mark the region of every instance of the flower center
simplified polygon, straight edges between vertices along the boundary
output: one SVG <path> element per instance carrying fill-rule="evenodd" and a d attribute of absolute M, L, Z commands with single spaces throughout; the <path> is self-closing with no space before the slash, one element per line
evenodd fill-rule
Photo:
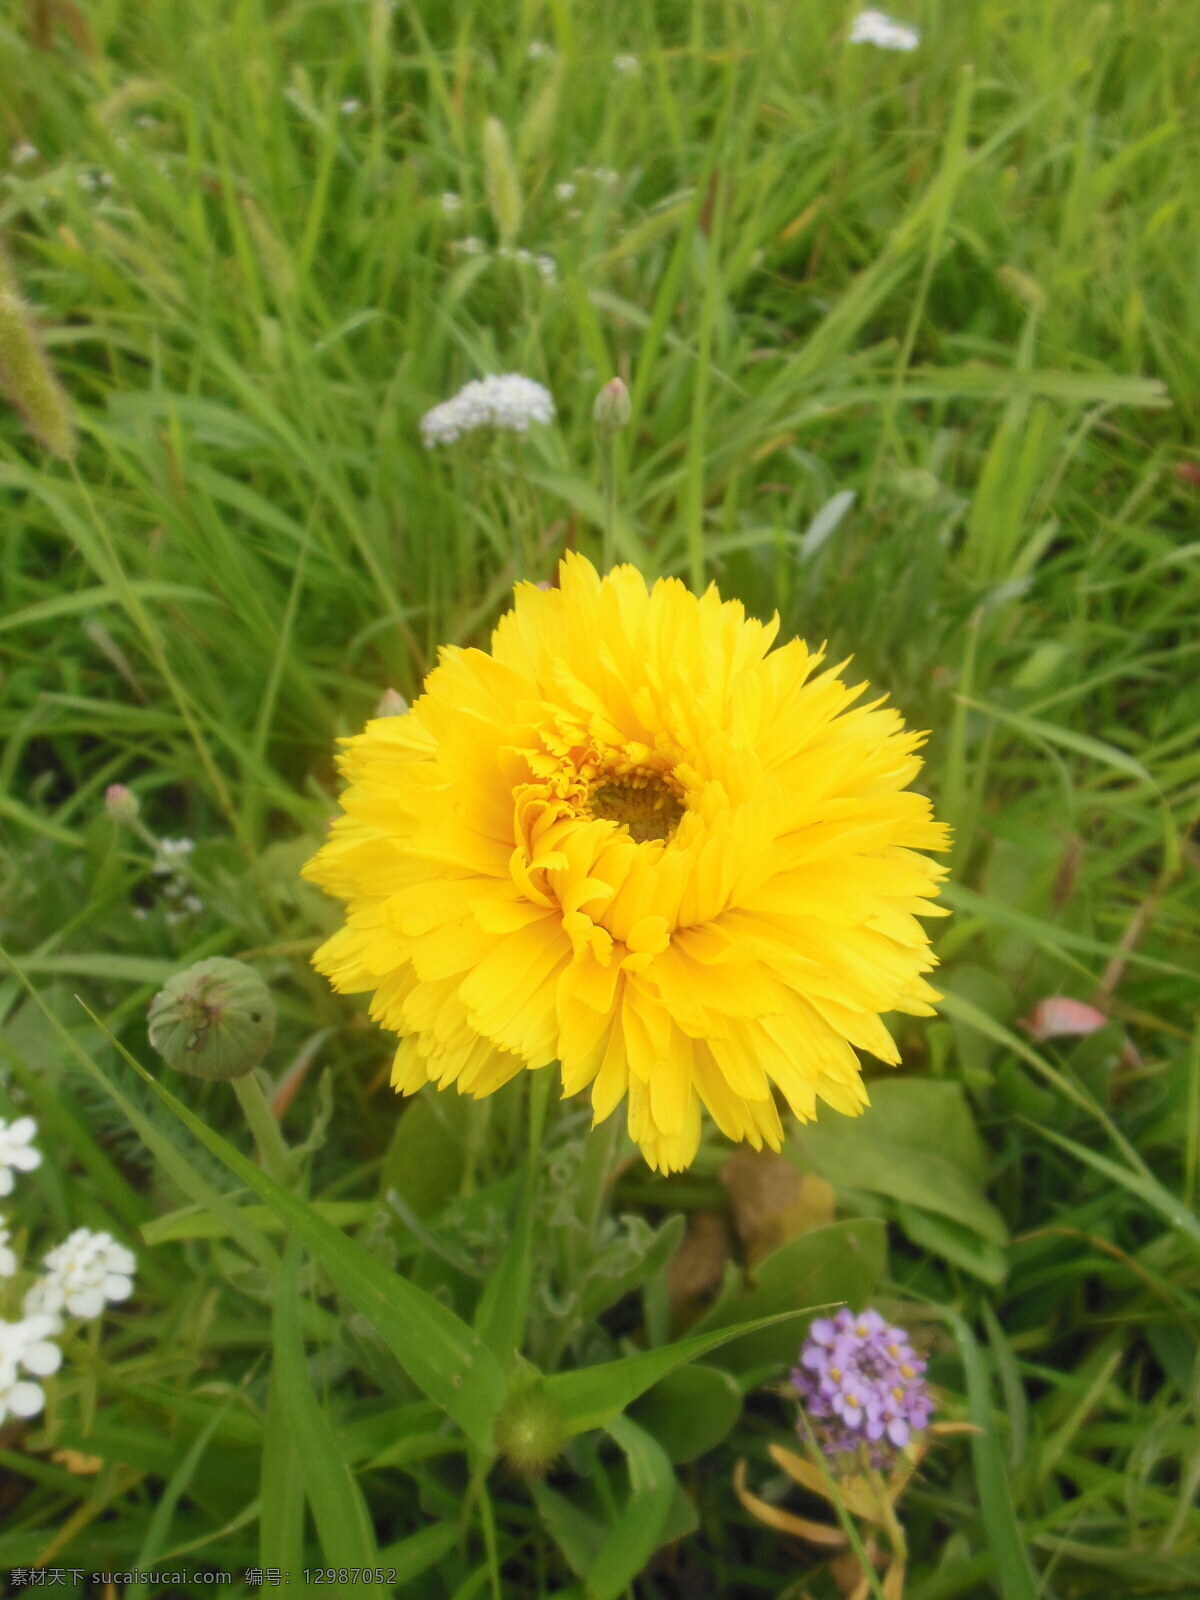
<path fill-rule="evenodd" d="M 594 786 L 589 797 L 589 810 L 594 817 L 612 821 L 627 828 L 631 838 L 638 843 L 654 840 L 669 840 L 684 815 L 685 806 L 673 787 L 662 775 L 635 772 L 616 778 L 607 778 Z"/>

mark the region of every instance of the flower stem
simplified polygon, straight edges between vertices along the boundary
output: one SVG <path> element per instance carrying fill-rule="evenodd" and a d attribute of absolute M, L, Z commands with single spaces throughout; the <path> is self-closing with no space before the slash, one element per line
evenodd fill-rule
<path fill-rule="evenodd" d="M 615 539 L 616 495 L 615 444 L 611 439 L 600 444 L 601 471 L 604 512 L 601 575 L 607 574 L 612 568 L 616 561 Z"/>
<path fill-rule="evenodd" d="M 252 1071 L 231 1080 L 255 1142 L 261 1165 L 278 1182 L 286 1186 L 290 1183 L 290 1152 L 283 1138 L 278 1122 L 267 1101 L 256 1072 Z"/>

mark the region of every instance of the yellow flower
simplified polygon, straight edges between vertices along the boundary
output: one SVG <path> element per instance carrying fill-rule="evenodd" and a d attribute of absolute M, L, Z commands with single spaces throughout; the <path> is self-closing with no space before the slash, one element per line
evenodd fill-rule
<path fill-rule="evenodd" d="M 854 707 L 864 687 L 850 688 L 798 639 L 768 654 L 779 623 L 761 624 L 711 588 L 699 599 L 674 579 L 647 584 L 630 565 L 601 578 L 585 558 L 566 556 L 557 590 L 522 582 L 493 636 L 492 652 L 447 647 L 408 714 L 379 718 L 345 743 L 343 813 L 304 874 L 348 904 L 346 924 L 318 950 L 313 962 L 340 992 L 372 991 L 371 1016 L 402 1036 L 391 1081 L 404 1094 L 430 1081 L 483 1097 L 522 1070 L 560 1061 L 565 1096 L 590 1087 L 595 1123 L 628 1098 L 628 1130 L 653 1168 L 686 1168 L 699 1146 L 702 1105 L 727 1137 L 778 1149 L 783 1135 L 772 1084 L 799 1119 L 814 1118 L 818 1099 L 851 1116 L 868 1104 L 855 1047 L 894 1064 L 899 1057 L 879 1013 L 930 1014 L 932 953 L 917 915 L 945 914 L 930 904 L 945 871 L 918 851 L 947 847 L 927 799 L 909 790 L 923 739 L 880 702 Z"/>

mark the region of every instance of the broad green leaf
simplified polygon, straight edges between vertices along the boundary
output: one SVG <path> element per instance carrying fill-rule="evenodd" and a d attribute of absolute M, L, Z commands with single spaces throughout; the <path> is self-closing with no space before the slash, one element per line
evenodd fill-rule
<path fill-rule="evenodd" d="M 626 1417 L 619 1417 L 609 1424 L 606 1430 L 626 1455 L 631 1493 L 584 1578 L 587 1600 L 618 1600 L 641 1571 L 660 1544 L 677 1485 L 670 1461 L 659 1444 Z"/>
<path fill-rule="evenodd" d="M 814 1170 L 837 1186 L 874 1192 L 950 1218 L 999 1247 L 1008 1244 L 1005 1220 L 979 1189 L 977 1174 L 983 1170 L 982 1145 L 972 1123 L 959 1085 L 946 1080 L 892 1079 L 871 1083 L 872 1109 L 861 1118 L 831 1118 L 795 1127 L 785 1153 L 806 1170 Z"/>
<path fill-rule="evenodd" d="M 711 1330 L 676 1343 L 609 1362 L 550 1375 L 543 1380 L 540 1388 L 557 1403 L 570 1436 L 609 1425 L 630 1404 L 671 1372 L 737 1338 L 786 1323 L 792 1324 L 800 1317 L 820 1307 L 811 1305 L 734 1326 Z"/>
<path fill-rule="evenodd" d="M 384 1196 L 394 1188 L 417 1216 L 426 1220 L 436 1215 L 458 1190 L 464 1163 L 466 1121 L 470 1100 L 455 1093 L 440 1094 L 430 1086 L 410 1101 L 400 1116 L 381 1170 L 379 1194 Z"/>
<path fill-rule="evenodd" d="M 870 1298 L 881 1275 L 886 1255 L 886 1226 L 876 1219 L 857 1218 L 825 1225 L 789 1241 L 757 1264 L 752 1287 L 719 1299 L 696 1326 L 703 1335 L 713 1328 L 727 1329 L 730 1341 L 719 1364 L 737 1372 L 784 1363 L 793 1357 L 798 1341 L 799 1328 L 782 1317 L 802 1315 L 802 1309 L 845 1302 L 857 1310 Z M 751 1319 L 764 1319 L 761 1332 L 744 1329 Z"/>
<path fill-rule="evenodd" d="M 277 1280 L 272 1322 L 276 1388 L 288 1417 L 306 1493 L 320 1541 L 323 1561 L 328 1565 L 368 1568 L 376 1566 L 378 1555 L 367 1507 L 352 1471 L 342 1457 L 333 1424 L 312 1390 L 298 1317 L 300 1245 L 295 1239 L 288 1244 Z M 363 1585 L 363 1592 L 385 1597 L 391 1590 L 386 1584 Z"/>
<path fill-rule="evenodd" d="M 506 1390 L 502 1369 L 480 1340 L 447 1306 L 391 1271 L 366 1249 L 330 1225 L 307 1202 L 294 1197 L 202 1121 L 131 1058 L 126 1059 L 198 1139 L 245 1185 L 259 1194 L 283 1220 L 289 1234 L 299 1238 L 322 1265 L 338 1290 L 370 1321 L 417 1386 L 454 1419 L 485 1454 L 492 1450 L 492 1425 Z"/>
<path fill-rule="evenodd" d="M 631 1405 L 629 1417 L 661 1445 L 672 1463 L 684 1464 L 695 1460 L 716 1446 L 734 1427 L 741 1413 L 743 1401 L 742 1391 L 736 1381 L 726 1372 L 714 1367 L 693 1364 L 673 1371 Z"/>

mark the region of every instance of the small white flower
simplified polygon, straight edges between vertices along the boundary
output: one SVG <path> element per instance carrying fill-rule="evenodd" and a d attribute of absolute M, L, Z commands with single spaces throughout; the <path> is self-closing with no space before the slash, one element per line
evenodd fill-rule
<path fill-rule="evenodd" d="M 536 269 L 545 282 L 555 282 L 557 275 L 557 267 L 553 258 L 547 255 L 538 255 L 533 258 Z"/>
<path fill-rule="evenodd" d="M 174 839 L 163 838 L 158 841 L 152 869 L 157 876 L 177 874 L 195 848 L 195 841 L 189 838 Z"/>
<path fill-rule="evenodd" d="M 616 55 L 612 61 L 613 70 L 622 75 L 636 75 L 640 70 L 640 63 L 636 55 L 626 53 Z"/>
<path fill-rule="evenodd" d="M 916 49 L 920 41 L 919 31 L 892 18 L 880 10 L 872 8 L 863 11 L 855 18 L 849 37 L 850 43 L 870 43 L 879 48 L 907 52 Z"/>
<path fill-rule="evenodd" d="M 45 1256 L 45 1275 L 25 1295 L 24 1306 L 27 1316 L 46 1316 L 57 1320 L 63 1312 L 86 1319 L 100 1315 L 106 1303 L 121 1301 L 129 1297 L 133 1287 L 132 1276 L 136 1268 L 136 1256 L 106 1233 L 79 1228 Z"/>
<path fill-rule="evenodd" d="M 135 125 L 139 128 L 147 130 L 154 129 L 162 125 L 160 120 L 152 114 L 146 113 L 138 115 L 135 119 Z"/>
<path fill-rule="evenodd" d="M 111 172 L 105 171 L 101 171 L 98 178 L 99 185 L 103 188 L 111 188 L 114 182 L 114 178 Z"/>
<path fill-rule="evenodd" d="M 421 420 L 420 426 L 426 449 L 440 443 L 452 443 L 464 434 L 486 426 L 525 433 L 531 422 L 550 423 L 555 417 L 555 405 L 550 392 L 535 381 L 518 374 L 489 376 L 468 382 L 454 398 L 431 409 Z"/>
<path fill-rule="evenodd" d="M 13 166 L 20 166 L 38 158 L 39 152 L 36 146 L 26 140 L 22 140 L 12 147 L 10 159 Z"/>
<path fill-rule="evenodd" d="M 607 187 L 615 186 L 620 180 L 620 174 L 613 169 L 605 168 L 595 168 L 591 175 L 596 182 Z"/>
<path fill-rule="evenodd" d="M 198 896 L 189 893 L 184 896 L 181 903 L 184 910 L 191 915 L 198 915 L 204 908 L 204 902 Z"/>
<path fill-rule="evenodd" d="M 39 1384 L 19 1379 L 15 1368 L 0 1364 L 0 1424 L 9 1416 L 27 1418 L 36 1415 L 44 1406 L 44 1392 Z"/>
<path fill-rule="evenodd" d="M 542 40 L 532 40 L 527 47 L 527 55 L 529 59 L 536 60 L 551 59 L 555 53 L 551 45 Z"/>
<path fill-rule="evenodd" d="M 564 181 L 557 184 L 554 191 L 558 199 L 564 203 L 573 198 L 576 192 L 576 185 L 572 182 L 568 181 Z"/>
<path fill-rule="evenodd" d="M 97 178 L 91 173 L 86 171 L 82 171 L 76 174 L 76 180 L 79 187 L 84 190 L 90 192 L 94 192 L 98 186 Z"/>
<path fill-rule="evenodd" d="M 463 208 L 463 201 L 460 194 L 450 191 L 445 191 L 440 198 L 440 203 L 443 214 L 450 216 L 460 213 Z"/>
<path fill-rule="evenodd" d="M 17 1262 L 15 1254 L 8 1243 L 11 1233 L 4 1219 L 0 1216 L 0 1277 L 11 1277 L 17 1272 Z"/>
<path fill-rule="evenodd" d="M 482 254 L 485 249 L 483 241 L 476 236 L 469 236 L 454 243 L 453 248 L 463 255 L 476 256 Z"/>
<path fill-rule="evenodd" d="M 42 1160 L 41 1152 L 29 1144 L 37 1132 L 37 1125 L 31 1117 L 22 1117 L 10 1124 L 0 1118 L 0 1196 L 11 1193 L 14 1185 L 13 1170 L 30 1171 L 39 1166 Z"/>
<path fill-rule="evenodd" d="M 361 106 L 361 102 L 356 98 L 351 97 L 343 100 L 340 105 L 340 111 L 343 116 L 351 116 L 357 112 Z"/>
<path fill-rule="evenodd" d="M 40 1384 L 20 1378 L 21 1369 L 35 1377 L 45 1377 L 56 1371 L 61 1363 L 62 1353 L 49 1337 L 58 1331 L 55 1318 L 34 1314 L 17 1323 L 0 1321 L 0 1424 L 10 1415 L 24 1418 L 38 1414 L 44 1403 L 44 1394 Z"/>

